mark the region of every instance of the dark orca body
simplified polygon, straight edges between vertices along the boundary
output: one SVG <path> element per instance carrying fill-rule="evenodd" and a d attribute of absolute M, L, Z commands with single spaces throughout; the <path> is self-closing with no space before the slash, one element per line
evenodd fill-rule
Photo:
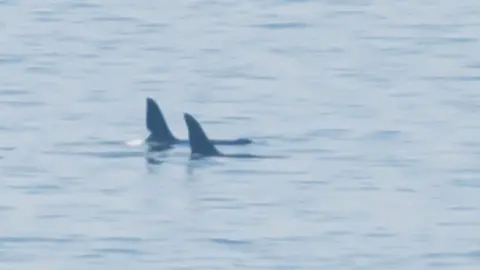
<path fill-rule="evenodd" d="M 189 143 L 191 150 L 191 157 L 202 157 L 213 156 L 218 157 L 241 158 L 282 158 L 277 156 L 261 156 L 249 154 L 226 154 L 222 153 L 214 146 L 213 141 L 209 139 L 199 123 L 193 116 L 187 113 L 184 113 L 184 118 L 188 129 L 189 139 Z"/>
<path fill-rule="evenodd" d="M 175 137 L 169 128 L 163 115 L 157 103 L 151 98 L 147 98 L 146 103 L 146 125 L 150 133 L 146 140 L 147 144 L 154 150 L 162 150 L 170 148 L 174 145 L 178 144 L 182 145 L 188 145 L 189 141 L 184 139 L 179 139 Z M 245 145 L 253 143 L 251 139 L 245 138 L 240 138 L 232 140 L 222 140 L 218 139 L 212 140 L 212 144 L 223 145 Z"/>

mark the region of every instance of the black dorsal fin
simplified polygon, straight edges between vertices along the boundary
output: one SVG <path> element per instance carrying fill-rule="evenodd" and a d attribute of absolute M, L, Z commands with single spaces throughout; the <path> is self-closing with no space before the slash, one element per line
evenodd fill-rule
<path fill-rule="evenodd" d="M 207 136 L 198 121 L 191 115 L 187 113 L 184 113 L 184 117 L 188 130 L 189 138 L 189 142 L 192 154 L 198 154 L 208 156 L 222 155 L 216 148 L 212 142 Z"/>
<path fill-rule="evenodd" d="M 146 103 L 147 108 L 146 109 L 146 123 L 147 129 L 151 132 L 151 136 L 154 140 L 163 141 L 171 141 L 176 139 L 169 128 L 163 115 L 157 103 L 151 98 L 147 98 Z"/>

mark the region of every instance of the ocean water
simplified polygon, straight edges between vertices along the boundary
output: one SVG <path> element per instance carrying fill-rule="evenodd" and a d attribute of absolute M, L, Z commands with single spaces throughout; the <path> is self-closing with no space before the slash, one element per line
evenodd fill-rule
<path fill-rule="evenodd" d="M 392 269 L 477 269 L 480 264 L 480 2 L 472 0 L 458 1 L 279 0 L 165 1 L 141 0 L 65 1 L 1 0 L 0 11 L 0 269 L 120 269 Z M 288 156 L 283 159 L 221 159 L 190 160 L 188 145 L 151 156 L 140 143 L 148 134 L 145 127 L 145 97 L 153 97 L 161 107 L 173 132 L 180 138 L 188 137 L 182 114 L 187 111 L 197 118 L 211 138 L 251 137 L 256 143 L 248 146 L 219 146 L 224 153 L 246 153 Z"/>

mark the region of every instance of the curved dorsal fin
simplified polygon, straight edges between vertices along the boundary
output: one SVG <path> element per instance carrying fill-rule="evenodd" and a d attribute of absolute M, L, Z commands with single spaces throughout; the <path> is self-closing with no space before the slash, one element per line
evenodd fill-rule
<path fill-rule="evenodd" d="M 163 141 L 171 141 L 176 139 L 170 130 L 162 113 L 157 103 L 151 98 L 146 98 L 146 123 L 147 129 L 151 132 L 151 136 L 156 140 Z"/>
<path fill-rule="evenodd" d="M 184 113 L 184 117 L 188 130 L 189 142 L 192 154 L 198 154 L 207 156 L 222 155 L 216 148 L 209 138 L 207 136 L 198 121 L 191 115 L 187 113 Z"/>

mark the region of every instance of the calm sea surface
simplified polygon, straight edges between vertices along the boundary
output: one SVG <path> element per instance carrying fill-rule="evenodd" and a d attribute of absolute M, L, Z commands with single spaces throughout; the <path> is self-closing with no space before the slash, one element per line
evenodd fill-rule
<path fill-rule="evenodd" d="M 480 269 L 480 1 L 459 1 L 277 0 L 161 1 L 147 0 L 65 1 L 0 0 L 0 270 L 206 269 L 302 269 L 369 270 Z M 139 142 L 148 135 L 145 126 L 145 97 L 153 97 L 161 107 L 173 132 L 182 139 L 188 136 L 182 113 L 187 111 L 197 118 L 211 138 L 251 137 L 257 143 L 247 146 L 219 146 L 224 153 L 246 153 L 288 156 L 284 159 L 247 160 L 218 158 L 190 162 L 188 146 L 180 146 L 152 157 Z"/>

